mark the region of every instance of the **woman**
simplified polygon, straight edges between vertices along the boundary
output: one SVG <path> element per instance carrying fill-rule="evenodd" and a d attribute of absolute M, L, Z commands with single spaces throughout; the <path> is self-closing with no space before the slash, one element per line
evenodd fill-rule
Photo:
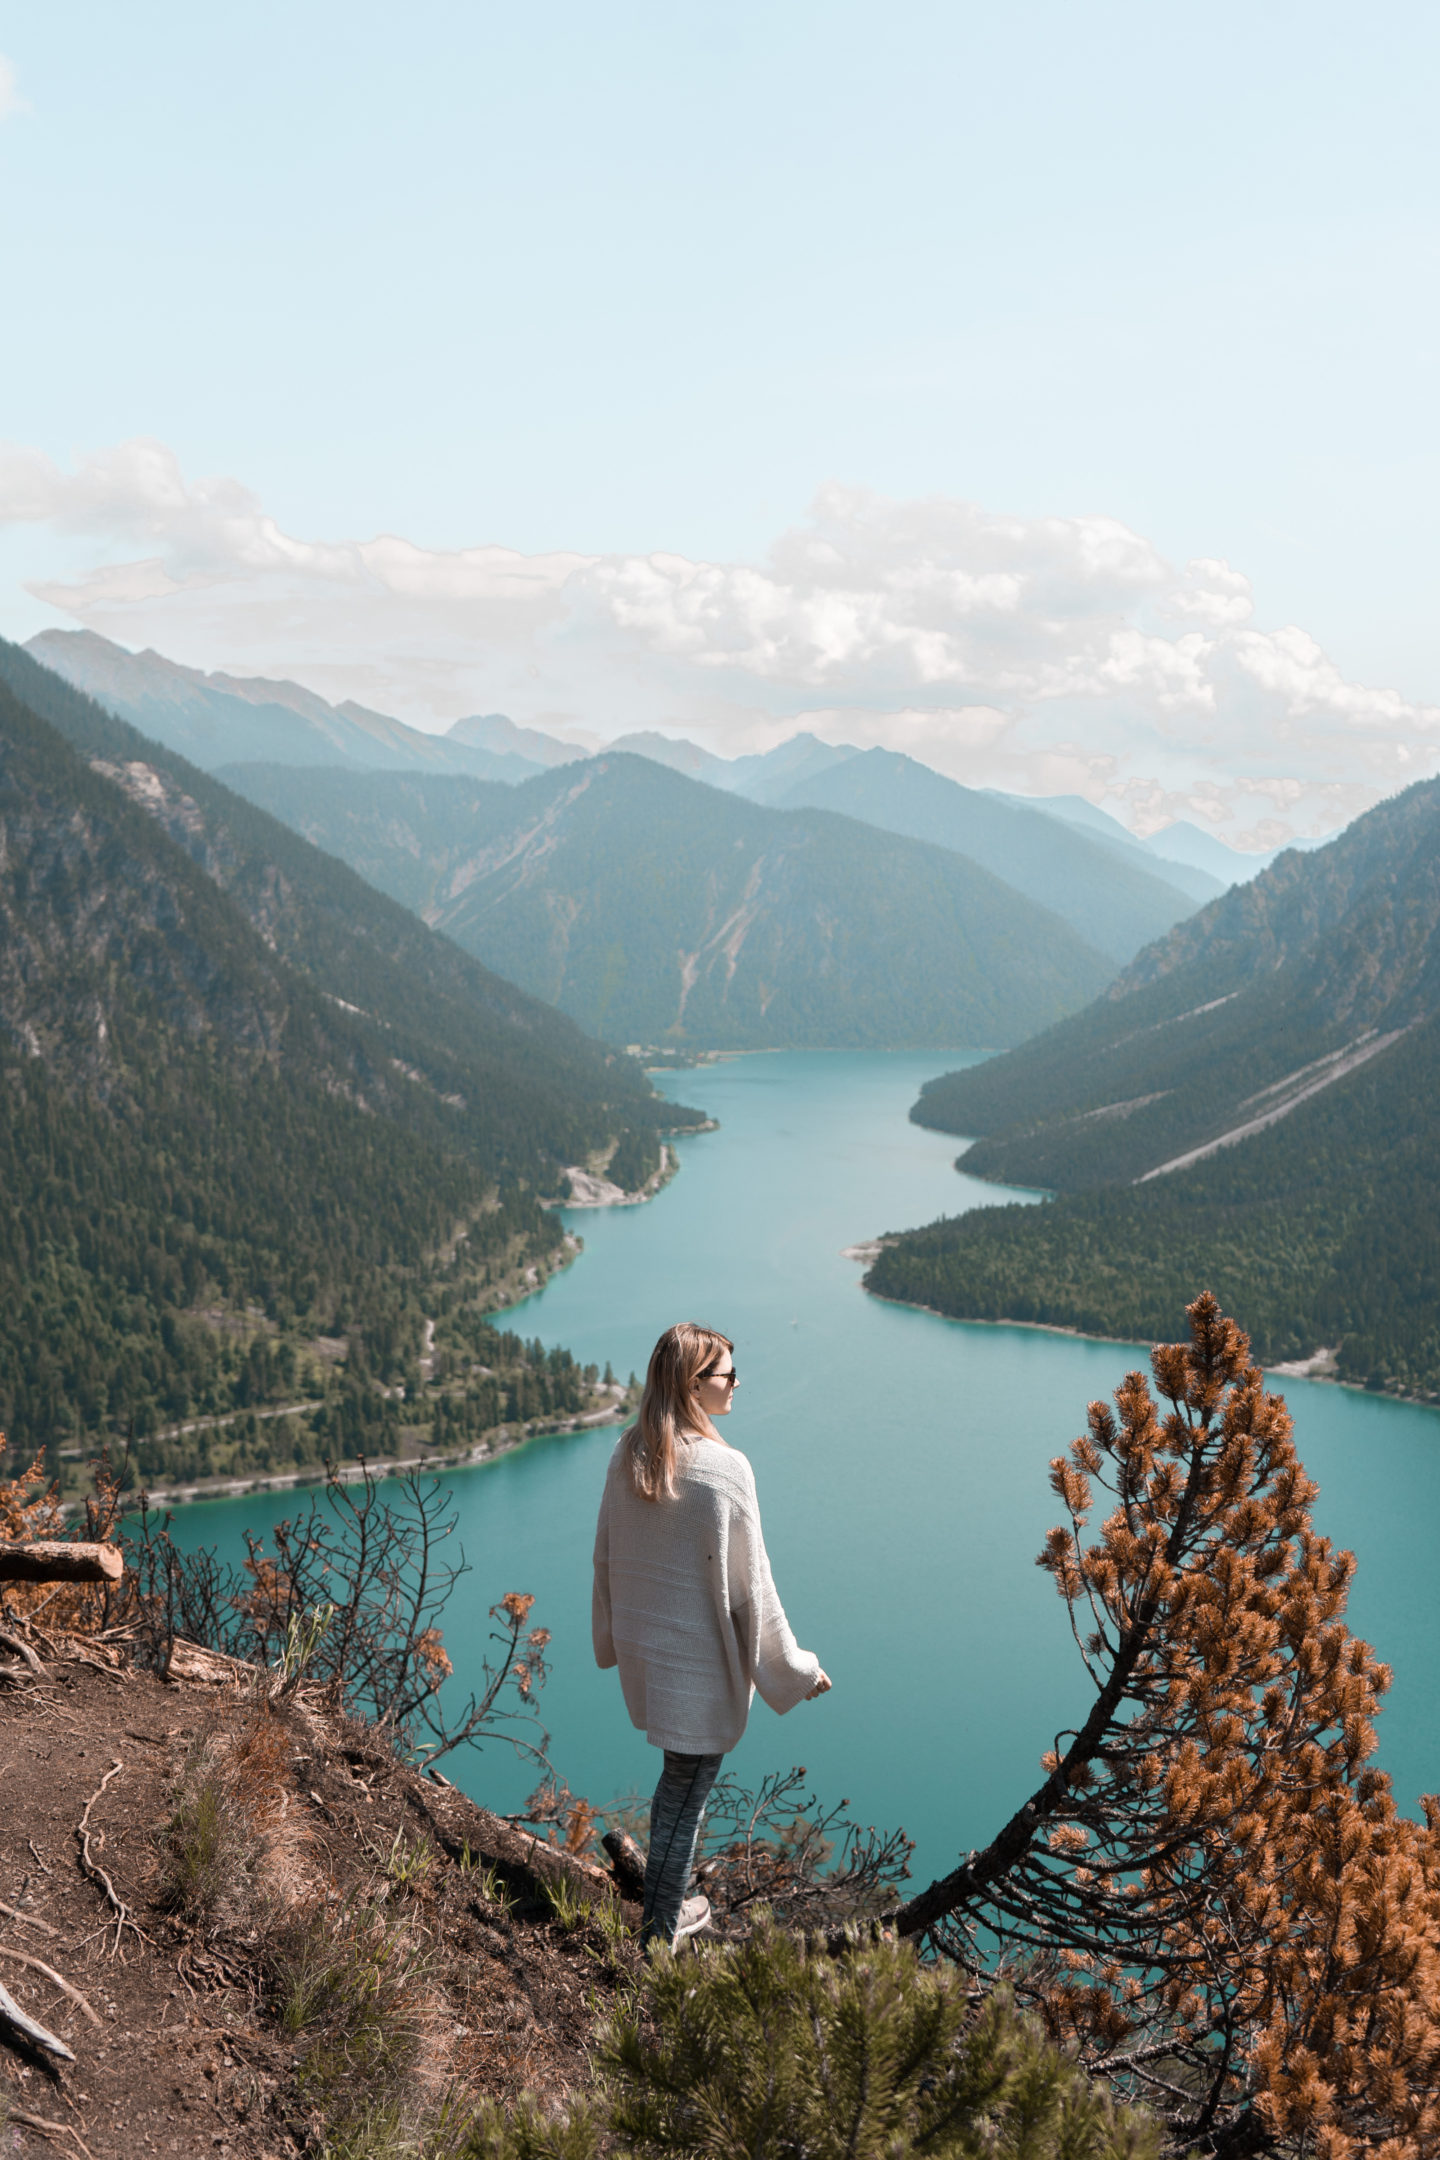
<path fill-rule="evenodd" d="M 730 1414 L 738 1379 L 729 1338 L 693 1323 L 681 1323 L 663 1333 L 651 1356 L 637 1423 L 623 1434 L 611 1458 L 597 1527 L 593 1609 L 594 1654 L 601 1669 L 618 1665 L 630 1718 L 665 1755 L 652 1806 L 641 1940 L 674 1945 L 709 1922 L 708 1900 L 686 1897 L 704 1806 L 725 1752 L 741 1739 L 754 1690 L 779 1714 L 831 1687 L 814 1654 L 798 1649 L 770 1577 L 750 1464 L 721 1438 L 713 1420 Z"/>

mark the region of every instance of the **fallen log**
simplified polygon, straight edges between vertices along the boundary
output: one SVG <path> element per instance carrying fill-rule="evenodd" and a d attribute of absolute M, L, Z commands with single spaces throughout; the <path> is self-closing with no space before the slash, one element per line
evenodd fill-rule
<path fill-rule="evenodd" d="M 212 1651 L 177 1637 L 173 1642 L 165 1668 L 165 1679 L 172 1681 L 186 1681 L 217 1685 L 241 1680 L 254 1673 L 256 1668 L 226 1654 Z"/>
<path fill-rule="evenodd" d="M 123 1575 L 123 1557 L 119 1548 L 113 1544 L 58 1540 L 20 1542 L 0 1542 L 0 1580 L 39 1582 L 66 1581 L 85 1583 L 119 1582 Z"/>

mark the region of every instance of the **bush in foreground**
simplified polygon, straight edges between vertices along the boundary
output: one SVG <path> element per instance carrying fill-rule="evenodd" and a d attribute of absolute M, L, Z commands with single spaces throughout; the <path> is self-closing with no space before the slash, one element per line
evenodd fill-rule
<path fill-rule="evenodd" d="M 868 2160 L 868 2156 L 1010 2154 L 1038 2160 L 1139 2160 L 1156 2149 L 1140 2116 L 1113 2108 L 1106 2096 L 1004 1999 L 995 1995 L 978 2012 L 955 1968 L 921 1965 L 908 1945 L 885 1941 L 857 1945 L 835 1958 L 809 1951 L 794 1936 L 763 1920 L 740 1947 L 660 1960 L 648 1977 L 643 2009 L 612 2023 L 601 2051 L 620 2142 L 645 2156 L 743 2153 L 773 2160 Z"/>
<path fill-rule="evenodd" d="M 465 2160 L 590 2160 L 603 2148 L 652 2160 L 672 2155 L 747 2156 L 747 2160 L 948 2160 L 1150 2160 L 1158 2148 L 1147 2117 L 1116 2105 L 1004 1999 L 993 1995 L 978 2012 L 953 1967 L 921 1966 L 910 1947 L 889 1941 L 860 1942 L 833 1956 L 816 1952 L 763 1916 L 746 1942 L 660 1958 L 644 1977 L 630 2010 L 606 2027 L 599 2050 L 599 2102 L 550 2119 L 533 2110 L 488 2111 L 474 2122 L 458 2150 Z"/>

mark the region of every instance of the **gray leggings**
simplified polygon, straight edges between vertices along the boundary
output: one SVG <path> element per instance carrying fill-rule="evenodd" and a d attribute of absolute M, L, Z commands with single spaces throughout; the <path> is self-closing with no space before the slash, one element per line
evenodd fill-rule
<path fill-rule="evenodd" d="M 685 1754 L 664 1750 L 664 1766 L 652 1802 L 641 1937 L 642 1949 L 657 1941 L 671 1946 L 689 1884 L 706 1800 L 721 1768 L 722 1756 Z"/>

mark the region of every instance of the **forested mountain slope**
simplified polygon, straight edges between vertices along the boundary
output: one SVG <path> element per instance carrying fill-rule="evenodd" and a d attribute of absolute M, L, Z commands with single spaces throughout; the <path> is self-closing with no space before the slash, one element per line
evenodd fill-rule
<path fill-rule="evenodd" d="M 1080 936 L 1118 963 L 1126 960 L 1195 909 L 1198 896 L 1167 879 L 1162 863 L 1146 859 L 1138 845 L 1123 851 L 1067 822 L 1001 797 L 970 789 L 899 753 L 873 749 L 805 774 L 773 801 L 780 807 L 826 808 L 961 853 L 1065 920 Z M 1191 872 L 1199 879 L 1199 899 L 1219 891 L 1218 882 Z"/>
<path fill-rule="evenodd" d="M 936 1080 L 912 1112 L 918 1123 L 984 1138 L 968 1160 L 978 1175 L 1066 1190 L 1149 1172 L 1262 1118 L 1275 1122 L 1289 1107 L 1386 1050 L 1398 1033 L 1440 1009 L 1440 782 L 1426 782 L 1366 814 L 1323 850 L 1287 853 L 1252 883 L 1233 889 L 1139 956 L 1095 1004 L 1003 1059 Z"/>
<path fill-rule="evenodd" d="M 305 1343 L 324 1336 L 347 1364 L 347 1399 L 295 1437 L 313 1449 L 396 1425 L 398 1397 L 384 1385 L 415 1369 L 425 1309 L 471 1331 L 487 1288 L 546 1255 L 558 1241 L 539 1199 L 565 1191 L 564 1166 L 616 1155 L 635 1182 L 659 1161 L 658 1127 L 678 1121 L 635 1067 L 487 970 L 261 812 L 116 721 L 11 646 L 0 645 L 0 1095 L 0 1163 L 8 1204 L 0 1233 L 0 1415 L 16 1449 L 134 1426 L 137 1433 L 305 1389 Z"/>
<path fill-rule="evenodd" d="M 508 789 L 464 782 L 231 768 L 232 781 L 497 969 L 611 1041 L 724 1048 L 1008 1044 L 1093 995 L 1112 968 L 1061 921 L 965 858 L 826 813 L 769 810 L 698 783 L 643 758 L 610 753 Z"/>
<path fill-rule="evenodd" d="M 1264 1357 L 1302 1356 L 1331 1347 L 1343 1374 L 1424 1394 L 1440 1390 L 1440 1237 L 1433 1198 L 1440 1183 L 1440 782 L 1427 782 L 1376 808 L 1321 851 L 1289 854 L 1147 951 L 1092 1007 L 1008 1056 L 931 1084 L 911 1115 L 943 1130 L 984 1135 L 965 1156 L 966 1171 L 1063 1195 L 1043 1208 L 982 1211 L 902 1237 L 871 1270 L 871 1287 L 963 1316 L 1044 1320 L 1122 1336 L 1160 1332 L 1167 1303 L 1208 1286 L 1244 1321 Z"/>

